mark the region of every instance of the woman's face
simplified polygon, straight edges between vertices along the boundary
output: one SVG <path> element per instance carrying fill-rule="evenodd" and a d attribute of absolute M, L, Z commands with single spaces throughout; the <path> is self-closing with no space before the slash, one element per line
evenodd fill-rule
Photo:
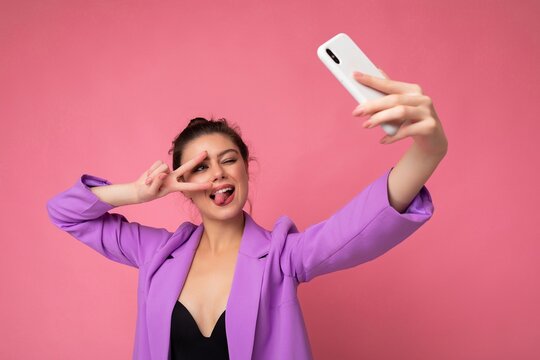
<path fill-rule="evenodd" d="M 199 209 L 203 218 L 209 218 L 219 220 L 224 220 L 238 215 L 242 210 L 248 197 L 248 175 L 246 165 L 238 149 L 228 137 L 220 133 L 200 136 L 188 143 L 183 152 L 181 162 L 183 164 L 205 150 L 207 151 L 207 157 L 202 161 L 183 175 L 184 182 L 200 183 L 209 182 L 213 183 L 213 188 L 203 191 L 183 191 L 184 195 L 188 196 Z M 227 199 L 228 204 L 220 206 L 210 197 L 217 187 L 228 183 L 235 188 L 231 199 Z"/>

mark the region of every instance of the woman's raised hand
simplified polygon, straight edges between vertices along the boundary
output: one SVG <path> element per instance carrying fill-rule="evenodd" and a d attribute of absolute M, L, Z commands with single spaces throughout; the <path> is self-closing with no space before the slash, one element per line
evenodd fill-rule
<path fill-rule="evenodd" d="M 417 84 L 398 81 L 391 79 L 380 69 L 385 78 L 384 79 L 366 74 L 354 73 L 355 79 L 362 84 L 388 94 L 380 98 L 365 101 L 354 109 L 353 116 L 369 116 L 362 126 L 369 129 L 384 123 L 397 123 L 402 124 L 394 136 L 386 135 L 379 140 L 381 144 L 390 144 L 410 136 L 425 153 L 440 154 L 446 153 L 448 144 L 443 128 L 430 97 L 424 94 L 422 88 Z"/>
<path fill-rule="evenodd" d="M 177 169 L 171 172 L 168 166 L 159 159 L 133 183 L 136 189 L 137 198 L 139 203 L 146 202 L 160 198 L 172 192 L 183 191 L 194 191 L 199 190 L 204 191 L 212 188 L 212 182 L 207 182 L 203 183 L 183 182 L 180 179 L 183 175 L 204 160 L 207 156 L 207 152 L 203 151 L 194 158 L 186 162 Z"/>

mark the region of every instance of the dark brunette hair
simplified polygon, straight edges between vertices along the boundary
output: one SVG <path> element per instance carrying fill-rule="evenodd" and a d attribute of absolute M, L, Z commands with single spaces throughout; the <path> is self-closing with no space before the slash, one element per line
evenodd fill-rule
<path fill-rule="evenodd" d="M 227 137 L 237 146 L 246 165 L 246 170 L 249 170 L 249 162 L 256 159 L 250 156 L 249 151 L 247 146 L 241 138 L 241 132 L 238 126 L 234 124 L 231 126 L 225 118 L 220 118 L 215 120 L 211 118 L 210 120 L 202 117 L 197 117 L 190 120 L 189 124 L 178 134 L 172 142 L 172 146 L 167 153 L 172 156 L 172 163 L 173 171 L 183 165 L 180 163 L 184 149 L 191 141 L 201 136 L 218 133 Z M 247 198 L 250 208 L 249 212 L 251 216 L 252 206 L 251 201 Z"/>

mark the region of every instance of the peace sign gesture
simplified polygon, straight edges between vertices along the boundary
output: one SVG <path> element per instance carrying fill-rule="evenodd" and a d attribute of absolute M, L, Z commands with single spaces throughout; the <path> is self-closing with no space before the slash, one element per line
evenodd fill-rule
<path fill-rule="evenodd" d="M 385 77 L 384 79 L 357 72 L 354 73 L 355 79 L 362 84 L 380 91 L 389 95 L 376 99 L 366 101 L 355 108 L 352 114 L 356 116 L 371 115 L 363 124 L 363 128 L 372 128 L 385 122 L 402 124 L 394 136 L 385 135 L 379 142 L 385 144 L 393 143 L 407 137 L 412 137 L 421 149 L 429 153 L 437 154 L 446 152 L 447 146 L 447 140 L 440 121 L 435 111 L 431 98 L 423 94 L 422 88 L 417 84 L 403 82 L 392 80 L 380 69 Z"/>
<path fill-rule="evenodd" d="M 212 182 L 207 182 L 203 183 L 183 182 L 180 179 L 185 173 L 193 168 L 208 156 L 207 152 L 203 151 L 194 158 L 186 162 L 175 170 L 171 172 L 168 165 L 159 160 L 157 161 L 134 182 L 136 189 L 137 198 L 139 203 L 150 201 L 164 196 L 172 192 L 183 191 L 194 191 L 198 190 L 202 191 L 207 190 L 212 188 Z"/>

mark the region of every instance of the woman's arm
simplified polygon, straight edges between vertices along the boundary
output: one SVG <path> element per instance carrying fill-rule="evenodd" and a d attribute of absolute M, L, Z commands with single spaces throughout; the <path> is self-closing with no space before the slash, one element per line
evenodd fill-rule
<path fill-rule="evenodd" d="M 448 143 L 442 125 L 434 108 L 431 98 L 423 94 L 422 88 L 418 85 L 392 80 L 381 70 L 385 77 L 385 79 L 358 73 L 354 75 L 358 82 L 390 95 L 377 99 L 367 101 L 360 105 L 353 111 L 353 115 L 370 115 L 367 121 L 363 123 L 364 128 L 372 128 L 384 122 L 399 122 L 401 126 L 396 134 L 392 136 L 385 135 L 379 142 L 383 144 L 390 144 L 407 137 L 413 138 L 414 142 L 391 172 L 388 181 L 389 202 L 400 214 L 405 210 L 447 153 Z"/>
<path fill-rule="evenodd" d="M 435 154 L 426 154 L 414 143 L 403 156 L 391 172 L 388 181 L 388 191 L 389 201 L 392 207 L 400 213 L 403 213 L 416 195 L 432 174 L 438 165 L 440 161 L 444 158 L 444 154 L 439 155 Z"/>
<path fill-rule="evenodd" d="M 402 213 L 397 212 L 389 203 L 388 194 L 388 177 L 395 169 L 391 168 L 366 187 L 326 220 L 309 226 L 303 231 L 299 233 L 293 222 L 286 217 L 280 222 L 279 227 L 274 229 L 277 246 L 283 246 L 279 251 L 281 268 L 284 274 L 296 278 L 298 282 L 307 282 L 317 276 L 356 266 L 379 257 L 411 235 L 433 216 L 434 207 L 428 190 L 424 185 L 416 195 L 407 209 Z"/>
<path fill-rule="evenodd" d="M 108 213 L 115 207 L 123 205 L 144 203 L 162 197 L 172 192 L 206 190 L 212 187 L 212 183 L 200 183 L 178 182 L 177 178 L 197 165 L 208 155 L 204 151 L 175 170 L 171 172 L 166 163 L 158 160 L 134 182 L 123 184 L 112 184 L 106 179 L 84 173 L 73 186 L 55 196 L 47 201 L 47 210 L 52 223 L 111 260 L 139 268 L 142 264 L 146 263 L 160 246 L 166 242 L 174 234 L 163 228 L 156 228 L 129 221 L 124 215 L 116 213 Z"/>
<path fill-rule="evenodd" d="M 124 183 L 120 184 L 115 184 L 92 187 L 90 189 L 100 200 L 109 204 L 113 206 L 117 207 L 125 205 L 135 204 L 139 203 L 137 196 L 137 192 L 134 183 Z"/>
<path fill-rule="evenodd" d="M 164 228 L 156 228 L 143 225 L 136 222 L 131 222 L 121 214 L 108 212 L 116 206 L 107 201 L 119 199 L 121 194 L 115 194 L 109 193 L 122 185 L 111 184 L 107 179 L 84 173 L 73 186 L 49 199 L 46 205 L 50 220 L 54 225 L 111 260 L 137 268 L 150 259 L 157 249 L 171 237 L 172 233 Z M 106 201 L 97 196 L 94 190 L 102 186 L 108 194 L 103 197 Z"/>
<path fill-rule="evenodd" d="M 348 268 L 371 260 L 383 254 L 412 234 L 432 216 L 434 209 L 430 195 L 424 184 L 446 154 L 448 145 L 442 126 L 434 109 L 431 99 L 423 93 L 419 85 L 390 80 L 387 75 L 385 79 L 364 75 L 355 74 L 357 81 L 390 95 L 364 102 L 353 111 L 353 115 L 370 115 L 369 119 L 363 124 L 364 128 L 372 128 L 384 122 L 398 122 L 402 125 L 394 136 L 385 135 L 379 143 L 389 144 L 407 137 L 412 137 L 414 142 L 395 167 L 371 184 L 327 220 L 311 226 L 302 232 L 297 232 L 291 221 L 283 222 L 287 229 L 288 235 L 281 252 L 280 263 L 282 270 L 286 275 L 293 276 L 300 282 L 305 282 L 323 274 Z"/>

